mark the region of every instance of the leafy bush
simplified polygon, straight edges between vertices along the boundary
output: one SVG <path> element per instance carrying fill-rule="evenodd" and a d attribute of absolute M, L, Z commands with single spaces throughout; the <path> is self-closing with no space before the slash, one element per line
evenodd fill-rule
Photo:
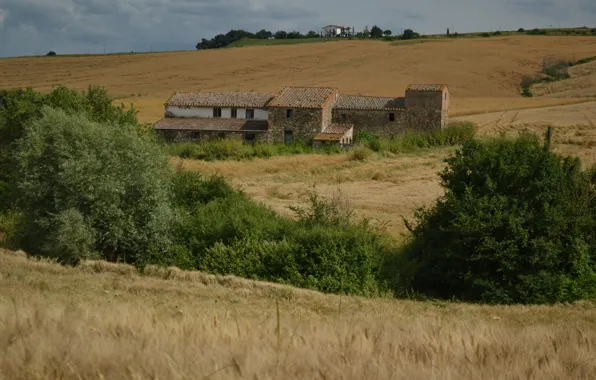
<path fill-rule="evenodd" d="M 547 303 L 593 297 L 596 293 L 595 255 L 596 251 L 596 170 L 581 171 L 579 159 L 559 157 L 541 145 L 539 139 L 532 135 L 522 135 L 519 139 L 512 141 L 501 138 L 482 143 L 475 140 L 467 142 L 455 155 L 447 160 L 448 166 L 441 174 L 445 194 L 432 208 L 418 210 L 416 215 L 417 225 L 410 228 L 414 236 L 405 251 L 415 268 L 411 285 L 418 291 L 430 296 L 496 303 Z"/>
<path fill-rule="evenodd" d="M 383 258 L 392 254 L 391 240 L 369 228 L 366 222 L 353 221 L 351 211 L 339 197 L 328 201 L 311 192 L 306 207 L 292 207 L 298 218 L 297 222 L 281 217 L 272 210 L 250 200 L 240 193 L 230 191 L 228 185 L 213 178 L 204 178 L 198 174 L 177 173 L 174 188 L 175 199 L 181 199 L 185 202 L 175 203 L 184 210 L 174 228 L 179 255 L 172 260 L 207 272 L 277 282 L 329 292 L 345 292 L 353 294 L 379 294 L 388 291 L 382 276 Z M 183 194 L 198 192 L 205 194 L 202 190 L 208 183 L 218 190 L 209 192 L 209 196 L 199 196 L 189 203 Z"/>
<path fill-rule="evenodd" d="M 139 135 L 134 125 L 91 122 L 84 113 L 80 116 L 68 115 L 63 111 L 46 107 L 41 110 L 42 117 L 26 123 L 24 137 L 15 144 L 17 205 L 23 216 L 24 225 L 20 238 L 20 244 L 28 253 L 55 256 L 63 252 L 68 261 L 92 251 L 98 252 L 102 258 L 112 261 L 121 260 L 142 265 L 150 254 L 167 249 L 169 238 L 169 227 L 173 219 L 169 198 L 169 167 L 167 158 L 153 140 Z M 73 242 L 68 242 L 69 234 L 73 235 Z"/>
<path fill-rule="evenodd" d="M 21 227 L 21 216 L 19 212 L 14 210 L 6 210 L 0 213 L 0 247 L 5 247 L 11 249 L 17 248 L 18 247 L 14 244 L 16 236 Z"/>
<path fill-rule="evenodd" d="M 249 144 L 244 144 L 239 140 L 215 140 L 211 141 L 205 141 L 198 143 L 188 143 L 168 144 L 164 147 L 168 153 L 183 158 L 195 159 L 208 161 L 221 160 L 249 160 L 255 158 L 264 158 L 281 155 L 290 155 L 310 153 L 319 153 L 332 154 L 340 151 L 339 147 L 328 146 L 317 149 L 302 143 L 286 144 L 267 144 L 263 143 Z"/>
<path fill-rule="evenodd" d="M 378 140 L 378 146 L 377 151 L 388 151 L 395 154 L 410 152 L 422 149 L 444 146 L 451 146 L 460 144 L 473 138 L 475 134 L 476 128 L 475 123 L 463 121 L 463 122 L 451 122 L 448 127 L 441 129 L 434 130 L 429 133 L 410 132 L 404 135 L 395 137 L 390 139 L 382 139 Z"/>
<path fill-rule="evenodd" d="M 12 152 L 14 143 L 24 135 L 25 126 L 30 120 L 39 119 L 42 115 L 42 107 L 47 106 L 63 110 L 69 114 L 86 114 L 90 120 L 109 123 L 135 125 L 140 131 L 147 128 L 137 123 L 136 112 L 132 107 L 127 110 L 123 106 L 117 107 L 112 105 L 113 99 L 108 96 L 106 90 L 100 87 L 90 86 L 87 92 L 78 93 L 60 85 L 50 93 L 44 94 L 28 89 L 22 89 L 0 90 L 0 210 L 9 208 L 12 201 L 11 193 L 13 172 L 15 165 L 13 161 L 14 156 Z"/>

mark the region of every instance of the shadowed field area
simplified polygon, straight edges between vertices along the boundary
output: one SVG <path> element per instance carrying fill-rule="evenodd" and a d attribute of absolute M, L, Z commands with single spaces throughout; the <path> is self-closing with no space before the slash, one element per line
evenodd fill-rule
<path fill-rule="evenodd" d="M 49 378 L 76 379 L 82 378 L 137 379 L 159 378 L 178 379 L 198 378 L 227 379 L 253 378 L 266 379 L 340 378 L 349 379 L 428 378 L 455 379 L 590 379 L 596 369 L 595 328 L 596 310 L 591 302 L 566 306 L 498 307 L 341 297 L 229 277 L 215 277 L 196 272 L 148 269 L 144 277 L 139 276 L 128 266 L 88 261 L 77 268 L 68 268 L 45 262 L 32 261 L 3 250 L 0 258 L 0 378 L 13 379 Z"/>

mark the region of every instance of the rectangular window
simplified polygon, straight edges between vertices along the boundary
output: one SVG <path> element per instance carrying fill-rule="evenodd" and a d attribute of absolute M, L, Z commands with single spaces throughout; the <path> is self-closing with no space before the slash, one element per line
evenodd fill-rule
<path fill-rule="evenodd" d="M 237 118 L 237 108 L 232 108 L 231 111 L 231 118 Z"/>
<path fill-rule="evenodd" d="M 246 109 L 246 117 L 244 117 L 248 120 L 250 120 L 254 119 L 255 112 L 254 109 Z"/>
<path fill-rule="evenodd" d="M 341 116 L 342 121 L 346 121 L 347 119 L 347 115 L 344 113 L 342 113 Z"/>
<path fill-rule="evenodd" d="M 216 118 L 220 118 L 222 114 L 222 109 L 220 108 L 213 108 L 213 117 Z"/>
<path fill-rule="evenodd" d="M 201 134 L 199 131 L 193 131 L 195 132 L 191 132 L 191 139 L 196 140 L 200 140 Z"/>
<path fill-rule="evenodd" d="M 291 130 L 288 130 L 284 131 L 284 142 L 285 144 L 289 144 L 293 143 L 293 133 Z"/>
<path fill-rule="evenodd" d="M 395 113 L 389 113 L 389 121 L 393 122 L 394 120 L 395 122 Z"/>
<path fill-rule="evenodd" d="M 288 109 L 286 112 L 286 117 L 287 119 L 291 119 L 292 117 L 293 111 L 292 109 Z"/>

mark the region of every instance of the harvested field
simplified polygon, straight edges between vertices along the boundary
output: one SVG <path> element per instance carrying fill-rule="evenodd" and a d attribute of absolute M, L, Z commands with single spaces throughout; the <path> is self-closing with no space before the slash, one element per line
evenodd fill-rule
<path fill-rule="evenodd" d="M 469 38 L 438 43 L 399 45 L 377 41 L 347 41 L 279 46 L 267 46 L 205 51 L 103 56 L 12 58 L 0 60 L 0 88 L 30 86 L 42 90 L 49 90 L 53 85 L 60 84 L 82 89 L 91 84 L 106 86 L 112 95 L 117 96 L 126 104 L 133 103 L 140 109 L 143 121 L 154 121 L 162 116 L 164 102 L 173 91 L 218 90 L 277 91 L 284 85 L 334 86 L 347 93 L 358 93 L 385 96 L 401 96 L 407 84 L 419 82 L 437 82 L 450 84 L 454 98 L 453 115 L 495 111 L 514 108 L 530 108 L 544 105 L 565 104 L 577 99 L 523 99 L 518 95 L 521 75 L 540 72 L 543 56 L 550 55 L 589 57 L 596 51 L 596 38 L 584 37 L 512 36 L 495 38 Z"/>
<path fill-rule="evenodd" d="M 354 208 L 358 216 L 372 219 L 373 222 L 386 224 L 386 230 L 397 237 L 406 231 L 401 217 L 412 218 L 415 208 L 431 204 L 443 192 L 438 183 L 438 173 L 444 165 L 442 161 L 452 148 L 434 149 L 413 154 L 374 156 L 369 160 L 364 162 L 350 160 L 350 155 L 307 155 L 262 159 L 246 162 L 209 162 L 190 160 L 173 159 L 174 163 L 187 169 L 200 171 L 206 173 L 219 173 L 231 179 L 235 186 L 242 188 L 251 198 L 269 205 L 282 215 L 293 216 L 287 206 L 295 205 L 305 199 L 308 191 L 314 189 L 322 195 L 332 197 L 339 192 Z"/>

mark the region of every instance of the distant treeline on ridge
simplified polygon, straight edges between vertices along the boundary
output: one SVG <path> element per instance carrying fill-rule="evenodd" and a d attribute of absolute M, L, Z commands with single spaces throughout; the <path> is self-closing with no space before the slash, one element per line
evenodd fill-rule
<path fill-rule="evenodd" d="M 296 31 L 291 32 L 281 31 L 277 31 L 275 34 L 270 31 L 263 29 L 256 33 L 253 33 L 242 30 L 231 30 L 227 33 L 217 35 L 210 40 L 203 38 L 196 46 L 197 49 L 212 49 L 221 48 L 241 39 L 269 39 L 273 38 L 278 39 L 288 39 L 311 38 L 317 38 L 321 37 L 319 33 L 311 31 L 304 35 Z"/>

